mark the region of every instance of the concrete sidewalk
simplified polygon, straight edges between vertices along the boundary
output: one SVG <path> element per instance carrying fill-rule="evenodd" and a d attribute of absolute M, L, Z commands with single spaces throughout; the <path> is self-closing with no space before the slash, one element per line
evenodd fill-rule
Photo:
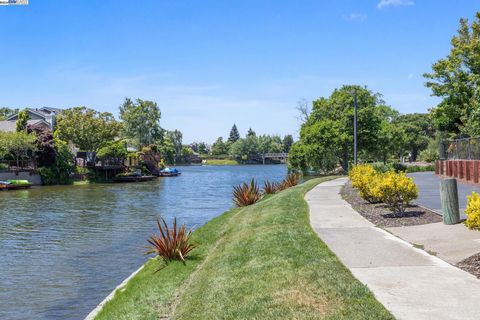
<path fill-rule="evenodd" d="M 410 244 L 375 226 L 353 210 L 349 204 L 343 200 L 339 194 L 340 188 L 348 179 L 342 178 L 320 184 L 308 193 L 305 198 L 310 207 L 310 220 L 312 226 L 319 236 L 360 281 L 369 287 L 379 301 L 398 319 L 463 319 L 480 319 L 480 304 L 477 299 L 480 295 L 480 280 L 440 259 L 414 247 Z"/>

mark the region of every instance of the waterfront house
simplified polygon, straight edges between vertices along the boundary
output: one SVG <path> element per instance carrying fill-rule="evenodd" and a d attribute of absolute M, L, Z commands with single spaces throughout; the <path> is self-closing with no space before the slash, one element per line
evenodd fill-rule
<path fill-rule="evenodd" d="M 58 113 L 63 110 L 58 108 L 45 107 L 40 108 L 27 108 L 26 110 L 29 116 L 28 124 L 32 126 L 39 127 L 43 127 L 48 128 L 53 130 L 55 123 L 55 118 Z M 11 116 L 4 121 L 0 121 L 0 131 L 16 131 L 16 122 L 18 119 L 18 114 L 16 114 Z"/>

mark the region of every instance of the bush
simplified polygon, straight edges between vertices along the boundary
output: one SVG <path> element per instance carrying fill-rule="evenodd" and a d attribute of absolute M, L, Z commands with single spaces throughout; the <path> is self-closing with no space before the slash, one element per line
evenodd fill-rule
<path fill-rule="evenodd" d="M 435 165 L 431 164 L 432 165 L 427 165 L 423 166 L 415 165 L 408 166 L 406 172 L 409 173 L 420 172 L 424 172 L 435 171 Z"/>
<path fill-rule="evenodd" d="M 114 141 L 109 143 L 105 146 L 99 149 L 96 156 L 100 159 L 109 158 L 119 158 L 123 159 L 127 158 L 128 154 L 126 146 L 126 142 L 123 140 L 117 140 L 119 141 Z"/>
<path fill-rule="evenodd" d="M 301 177 L 299 173 L 289 173 L 284 179 L 281 183 L 281 186 L 282 190 L 290 187 L 297 186 L 300 181 L 300 177 Z"/>
<path fill-rule="evenodd" d="M 377 172 L 384 173 L 390 171 L 400 172 L 402 171 L 404 172 L 408 170 L 408 167 L 405 165 L 401 163 L 395 162 L 391 163 L 387 163 L 387 164 L 380 163 L 376 163 L 372 164 L 372 166 Z"/>
<path fill-rule="evenodd" d="M 353 187 L 358 189 L 361 197 L 371 203 L 375 203 L 380 202 L 379 191 L 377 187 L 378 185 L 378 180 L 381 173 L 377 172 L 372 165 L 363 164 L 361 165 L 357 165 L 352 168 L 349 173 L 349 177 L 352 183 Z"/>
<path fill-rule="evenodd" d="M 395 215 L 399 216 L 403 216 L 411 200 L 418 198 L 418 190 L 412 178 L 406 176 L 404 172 L 397 173 L 390 171 L 381 175 L 381 177 L 377 182 L 378 194 L 380 197 L 381 201 L 388 205 Z"/>
<path fill-rule="evenodd" d="M 465 224 L 469 229 L 480 230 L 480 196 L 477 192 L 472 192 L 472 194 L 468 196 L 467 197 L 467 204 L 466 208 L 465 213 L 467 217 Z"/>
<path fill-rule="evenodd" d="M 157 224 L 160 234 L 158 235 L 152 235 L 148 241 L 150 243 L 149 250 L 146 254 L 155 253 L 167 263 L 173 260 L 180 260 L 185 263 L 185 259 L 190 252 L 195 247 L 190 241 L 192 230 L 191 228 L 187 233 L 185 224 L 182 224 L 177 231 L 177 227 L 176 218 L 174 218 L 172 228 L 169 228 L 164 219 L 157 219 Z"/>
<path fill-rule="evenodd" d="M 234 187 L 233 195 L 233 199 L 237 207 L 241 207 L 250 205 L 255 203 L 261 199 L 261 193 L 257 184 L 253 178 L 250 183 L 251 184 L 244 183 L 240 185 Z"/>
<path fill-rule="evenodd" d="M 279 191 L 279 183 L 271 182 L 267 180 L 264 183 L 264 188 L 263 190 L 264 194 L 273 194 Z"/>

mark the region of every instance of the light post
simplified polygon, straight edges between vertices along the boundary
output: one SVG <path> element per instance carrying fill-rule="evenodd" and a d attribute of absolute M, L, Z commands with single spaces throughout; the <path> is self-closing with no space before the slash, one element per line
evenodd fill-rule
<path fill-rule="evenodd" d="M 351 93 L 353 95 L 354 103 L 354 164 L 356 165 L 358 164 L 357 157 L 357 99 L 356 90 L 352 90 Z"/>

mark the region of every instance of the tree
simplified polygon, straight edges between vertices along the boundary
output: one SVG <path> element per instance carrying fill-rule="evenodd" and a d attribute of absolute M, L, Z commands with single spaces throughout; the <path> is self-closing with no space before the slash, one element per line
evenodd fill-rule
<path fill-rule="evenodd" d="M 31 157 L 33 153 L 37 150 L 36 145 L 36 136 L 33 134 L 29 134 L 23 130 L 19 132 L 0 132 L 0 148 L 4 154 L 13 156 L 17 163 L 17 167 L 20 167 L 20 159 L 25 158 Z"/>
<path fill-rule="evenodd" d="M 288 153 L 290 150 L 292 146 L 294 141 L 292 135 L 286 135 L 283 139 L 283 152 L 284 152 Z"/>
<path fill-rule="evenodd" d="M 183 135 L 182 134 L 179 130 L 176 130 L 172 131 L 168 131 L 166 132 L 166 136 L 171 142 L 173 146 L 175 154 L 175 160 L 176 160 L 180 161 L 181 159 L 183 145 L 182 144 Z"/>
<path fill-rule="evenodd" d="M 378 154 L 378 138 L 383 119 L 380 111 L 385 104 L 380 94 L 374 93 L 363 87 L 349 85 L 334 90 L 329 98 L 321 98 L 313 102 L 313 108 L 306 122 L 302 125 L 300 133 L 300 140 L 290 152 L 290 157 L 295 159 L 295 163 L 299 164 L 300 168 L 307 169 L 311 168 L 318 171 L 331 171 L 339 164 L 346 172 L 353 157 L 353 122 L 354 112 L 352 91 L 356 92 L 358 103 L 358 149 L 362 154 L 373 155 Z M 297 155 L 296 151 L 302 153 Z"/>
<path fill-rule="evenodd" d="M 124 102 L 120 107 L 120 118 L 122 119 L 124 126 L 124 132 L 126 137 L 133 140 L 133 144 L 139 149 L 144 146 L 157 142 L 157 143 L 163 139 L 163 131 L 160 126 L 159 122 L 161 118 L 161 113 L 159 108 L 155 102 L 146 100 L 136 99 L 135 102 L 128 98 L 126 98 Z"/>
<path fill-rule="evenodd" d="M 297 119 L 302 123 L 306 122 L 310 114 L 311 110 L 311 105 L 306 99 L 302 98 L 301 100 L 297 102 L 297 106 L 296 109 L 298 112 L 298 114 Z"/>
<path fill-rule="evenodd" d="M 116 121 L 113 115 L 107 112 L 99 112 L 82 106 L 64 110 L 57 116 L 56 123 L 55 137 L 63 141 L 70 141 L 83 151 L 96 151 L 119 136 L 122 124 Z"/>
<path fill-rule="evenodd" d="M 249 128 L 248 132 L 247 133 L 247 137 L 252 136 L 256 136 L 255 130 L 254 132 L 252 129 L 253 128 Z"/>
<path fill-rule="evenodd" d="M 461 19 L 458 34 L 451 39 L 451 51 L 447 56 L 433 64 L 431 73 L 423 74 L 427 81 L 426 86 L 432 90 L 432 95 L 439 97 L 443 99 L 436 107 L 431 110 L 432 116 L 437 128 L 441 131 L 447 132 L 455 136 L 476 136 L 480 134 L 480 15 L 479 11 L 470 27 L 467 19 Z"/>
<path fill-rule="evenodd" d="M 236 124 L 234 124 L 231 129 L 228 140 L 229 142 L 234 143 L 238 140 L 240 139 L 240 135 L 236 126 Z"/>
<path fill-rule="evenodd" d="M 393 123 L 403 132 L 403 150 L 410 153 L 413 161 L 415 162 L 420 152 L 427 148 L 429 142 L 435 135 L 435 131 L 433 122 L 428 114 L 414 113 L 399 116 Z"/>
<path fill-rule="evenodd" d="M 0 121 L 6 120 L 9 117 L 18 113 L 19 111 L 19 109 L 15 109 L 6 107 L 1 107 L 0 110 Z"/>
<path fill-rule="evenodd" d="M 18 118 L 16 122 L 16 131 L 18 132 L 23 131 L 25 130 L 27 126 L 28 120 L 30 120 L 30 117 L 27 110 L 25 109 L 18 113 Z"/>
<path fill-rule="evenodd" d="M 200 142 L 198 145 L 198 153 L 203 154 L 208 154 L 208 150 L 207 146 L 204 142 Z"/>
<path fill-rule="evenodd" d="M 125 140 L 120 140 L 116 141 L 110 142 L 98 150 L 97 154 L 97 158 L 103 159 L 108 158 L 123 159 L 127 158 L 128 154 L 128 153 Z"/>
<path fill-rule="evenodd" d="M 38 161 L 38 166 L 50 166 L 54 165 L 56 157 L 56 150 L 54 140 L 54 136 L 51 130 L 47 128 L 27 125 L 27 133 L 31 133 L 35 134 L 36 138 L 36 143 L 37 149 L 36 154 Z"/>
<path fill-rule="evenodd" d="M 228 153 L 228 149 L 224 142 L 222 137 L 220 137 L 213 143 L 211 151 L 212 155 L 224 155 Z"/>

